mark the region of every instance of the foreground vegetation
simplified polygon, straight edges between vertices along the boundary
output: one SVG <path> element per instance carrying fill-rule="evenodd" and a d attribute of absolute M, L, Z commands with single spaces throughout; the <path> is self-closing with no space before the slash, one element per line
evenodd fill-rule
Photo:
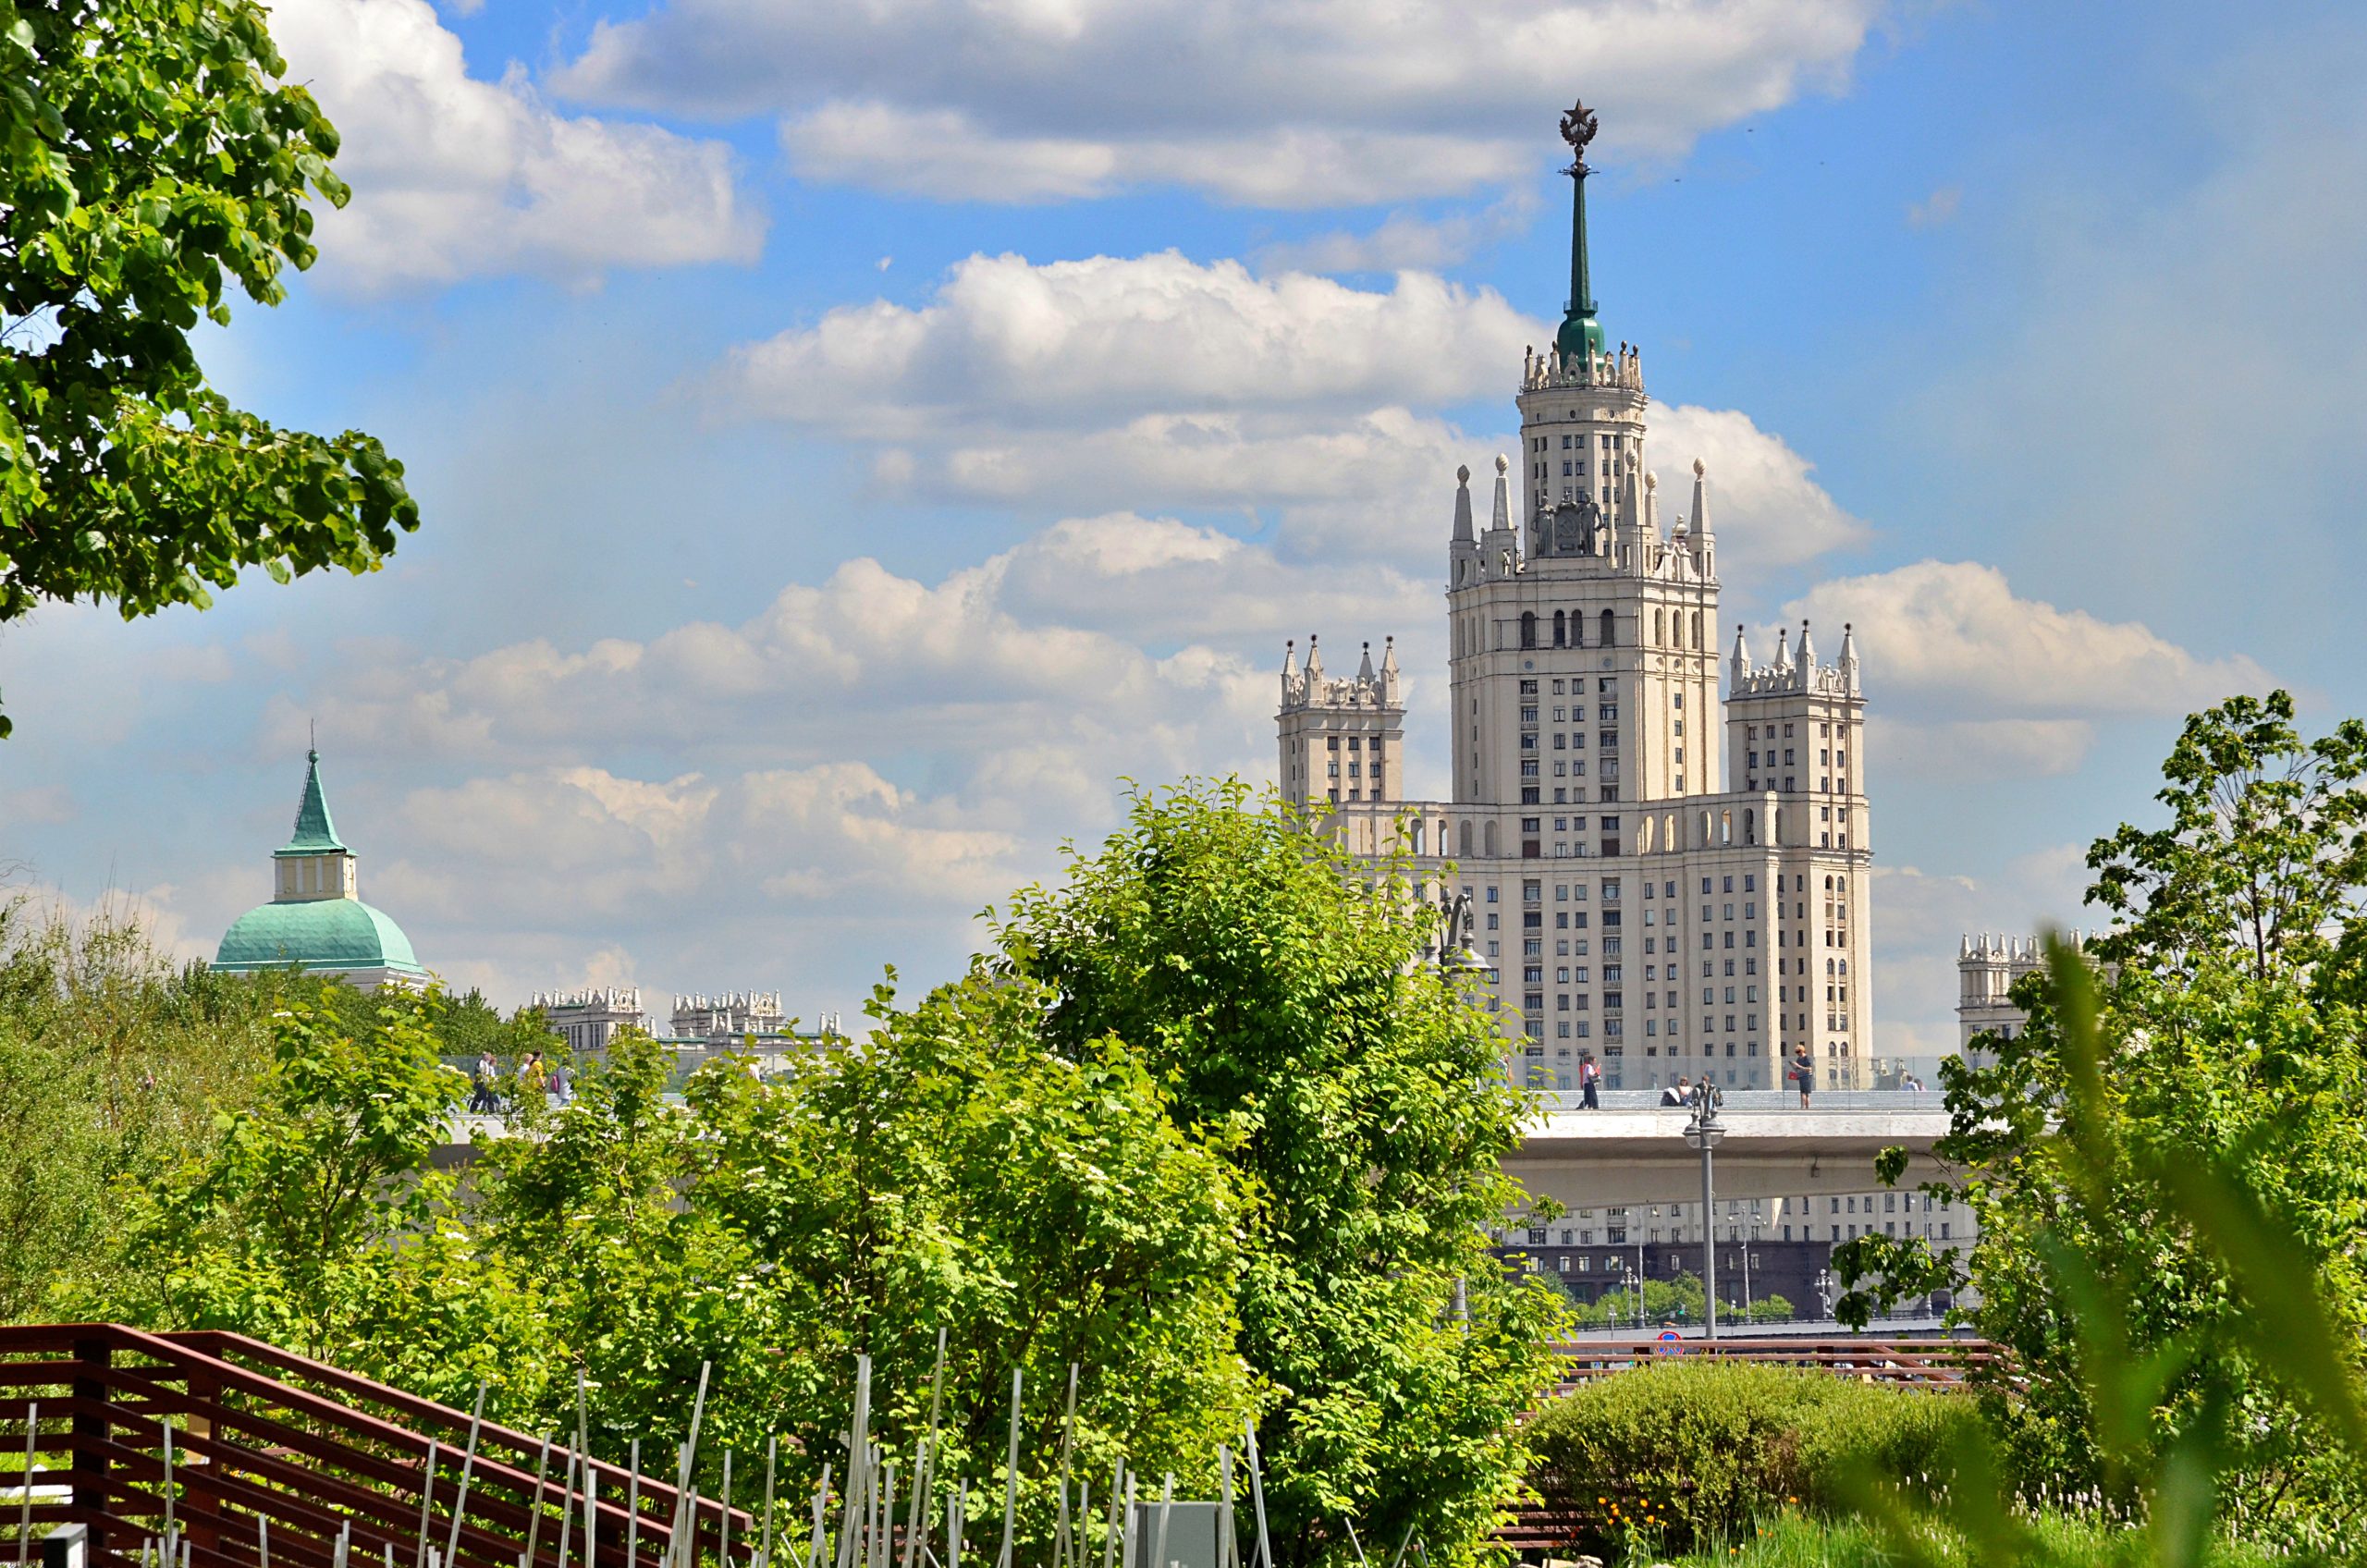
<path fill-rule="evenodd" d="M 362 999 L 281 975 L 241 980 L 159 965 L 124 932 L 20 931 L 11 952 L 19 1004 L 0 1009 L 0 1100 L 86 1130 L 46 1170 L 17 1170 L 23 1232 L 67 1226 L 75 1243 L 14 1272 L 15 1313 L 240 1329 L 459 1405 L 488 1384 L 488 1414 L 541 1431 L 570 1419 L 578 1372 L 593 1382 L 596 1450 L 679 1439 L 703 1363 L 714 1367 L 702 1452 L 786 1442 L 784 1486 L 805 1486 L 846 1418 L 856 1352 L 874 1357 L 880 1440 L 909 1450 L 940 1330 L 947 1337 L 947 1475 L 990 1483 L 1000 1468 L 1012 1373 L 1024 1374 L 1026 1468 L 1051 1463 L 1070 1368 L 1078 1369 L 1076 1465 L 1105 1476 L 1114 1457 L 1207 1496 L 1219 1446 L 1257 1423 L 1276 1558 L 1300 1563 L 1338 1552 L 1338 1520 L 1392 1540 L 1415 1532 L 1442 1562 L 1471 1560 L 1526 1470 L 1519 1415 L 1538 1398 L 1564 1318 L 1560 1292 L 1494 1266 L 1485 1231 L 1519 1200 L 1500 1169 L 1527 1104 L 1497 1071 L 1499 1036 L 1424 958 L 1432 919 L 1401 879 L 1374 888 L 1278 811 L 1233 784 L 1141 798 L 1125 832 L 1074 864 L 1063 888 L 1018 894 L 969 975 L 910 1002 L 881 987 L 865 1042 L 833 1041 L 764 1083 L 728 1064 L 668 1095 L 670 1056 L 644 1036 L 623 1035 L 557 1111 L 526 1096 L 520 1123 L 460 1175 L 431 1161 L 468 1082 L 449 1063 L 466 1010 L 440 1000 Z"/>
<path fill-rule="evenodd" d="M 1931 1525 L 1918 1532 L 1918 1554 L 1903 1554 L 1893 1538 L 1861 1521 L 1833 1522 L 1791 1512 L 1734 1538 L 1711 1540 L 1693 1553 L 1668 1559 L 1644 1554 L 1679 1568 L 1895 1568 L 1910 1562 L 1940 1568 L 1979 1568 L 1994 1562 L 1978 1541 L 1945 1526 Z M 2157 1562 L 2151 1537 L 2142 1528 L 2092 1515 L 2036 1511 L 2024 1521 L 2047 1561 L 2099 1568 L 2144 1568 Z M 2198 1568 L 2263 1568 L 2291 1560 L 2267 1547 L 2214 1539 L 2198 1561 Z"/>
<path fill-rule="evenodd" d="M 1958 1174 L 1925 1188 L 1972 1206 L 1981 1237 L 1968 1253 L 1909 1238 L 1864 1237 L 1836 1253 L 1847 1317 L 1904 1295 L 1975 1286 L 1971 1322 L 2014 1354 L 2015 1379 L 1985 1390 L 1985 1427 L 1994 1449 L 1967 1461 L 2098 1498 L 2189 1537 L 2219 1516 L 2250 1538 L 2312 1548 L 2367 1539 L 2367 1428 L 2358 1396 L 2367 1303 L 2360 1248 L 2367 1221 L 2367 726 L 2351 720 L 2314 741 L 2299 735 L 2289 696 L 2232 699 L 2189 719 L 2165 768 L 2165 827 L 2124 827 L 2091 848 L 2092 900 L 2114 915 L 2112 932 L 2082 952 L 2062 949 L 2016 992 L 2030 1019 L 2019 1034 L 1978 1042 L 1990 1066 L 1942 1065 L 1952 1127 L 1937 1152 Z M 1883 1171 L 1894 1181 L 1906 1161 L 1893 1150 Z"/>
<path fill-rule="evenodd" d="M 730 1065 L 669 1094 L 669 1056 L 627 1034 L 559 1110 L 527 1095 L 519 1123 L 462 1175 L 432 1168 L 472 1049 L 548 1044 L 537 1023 L 438 998 L 365 998 L 295 975 L 232 977 L 160 963 L 129 926 L 0 921 L 0 1304 L 10 1314 L 244 1329 L 456 1404 L 486 1384 L 491 1414 L 539 1430 L 560 1424 L 580 1375 L 595 1385 L 595 1449 L 680 1436 L 685 1388 L 712 1365 L 711 1451 L 786 1437 L 801 1487 L 843 1422 L 855 1352 L 876 1357 L 883 1441 L 909 1448 L 938 1331 L 948 1338 L 949 1476 L 994 1481 L 1011 1372 L 1026 1378 L 1024 1482 L 1036 1537 L 1067 1369 L 1080 1369 L 1078 1464 L 1174 1473 L 1184 1494 L 1210 1486 L 1216 1445 L 1256 1423 L 1279 1562 L 1352 1562 L 1344 1524 L 1367 1542 L 1418 1537 L 1438 1562 L 1476 1562 L 1503 1510 L 1529 1485 L 1610 1551 L 1783 1550 L 1807 1516 L 1903 1562 L 2240 1562 L 2233 1543 L 2336 1561 L 2367 1535 L 2359 1236 L 2367 1232 L 2365 729 L 2303 746 L 2279 696 L 2197 716 L 2170 766 L 2173 827 L 2098 845 L 2099 894 L 2122 918 L 2102 951 L 2058 950 L 2023 994 L 2031 1023 L 1983 1069 L 1948 1073 L 1955 1183 L 1985 1222 L 1968 1258 L 1874 1237 L 1843 1252 L 1854 1309 L 1968 1280 L 1982 1295 L 1976 1321 L 2015 1352 L 2011 1373 L 1956 1399 L 1692 1360 L 1595 1383 L 1527 1422 L 1572 1313 L 1553 1282 L 1495 1265 L 1485 1238 L 1525 1201 L 1500 1172 L 1527 1106 L 1496 1070 L 1502 1038 L 1428 961 L 1432 918 L 1399 869 L 1376 885 L 1273 804 L 1230 784 L 1142 797 L 1121 834 L 992 919 L 993 944 L 963 978 L 910 1002 L 882 986 L 863 1044 L 833 1040 L 766 1084 Z"/>

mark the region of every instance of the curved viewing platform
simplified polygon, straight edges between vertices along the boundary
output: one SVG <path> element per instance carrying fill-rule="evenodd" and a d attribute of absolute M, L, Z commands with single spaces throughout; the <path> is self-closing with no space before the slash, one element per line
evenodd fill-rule
<path fill-rule="evenodd" d="M 1804 1110 L 1795 1091 L 1739 1090 L 1727 1093 L 1718 1111 L 1724 1133 L 1714 1155 L 1716 1194 L 1724 1200 L 1856 1193 L 1878 1188 L 1873 1161 L 1886 1147 L 1902 1147 L 1909 1158 L 1902 1191 L 1942 1174 L 1932 1151 L 1951 1122 L 1937 1091 L 1818 1091 Z M 1660 1108 L 1657 1091 L 1605 1091 L 1600 1110 L 1583 1109 L 1576 1094 L 1549 1093 L 1518 1153 L 1504 1163 L 1532 1194 L 1551 1197 L 1574 1208 L 1698 1200 L 1700 1191 L 1700 1158 L 1684 1136 L 1693 1112 L 1687 1108 Z"/>

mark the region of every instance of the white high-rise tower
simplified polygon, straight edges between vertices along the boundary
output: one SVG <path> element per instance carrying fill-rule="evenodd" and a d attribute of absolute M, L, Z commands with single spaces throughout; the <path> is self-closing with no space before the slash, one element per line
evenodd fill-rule
<path fill-rule="evenodd" d="M 1448 557 L 1450 802 L 1400 799 L 1402 708 L 1392 652 L 1380 677 L 1330 682 L 1286 656 L 1280 721 L 1286 798 L 1323 812 L 1358 853 L 1409 853 L 1424 876 L 1471 895 L 1478 949 L 1497 965 L 1495 986 L 1518 1077 L 1539 1087 L 1575 1088 L 1581 1059 L 1596 1056 L 1609 1087 L 1655 1087 L 1683 1075 L 1736 1086 L 1782 1087 L 1792 1057 L 1805 1049 L 1821 1087 L 1863 1085 L 1871 1042 L 1867 892 L 1870 860 L 1858 652 L 1846 626 L 1835 662 L 1820 662 L 1809 625 L 1780 632 L 1772 663 L 1754 664 L 1736 627 L 1721 694 L 1716 556 L 1705 466 L 1693 461 L 1688 507 L 1666 523 L 1645 451 L 1648 401 L 1637 349 L 1605 349 L 1588 275 L 1583 154 L 1595 120 L 1581 105 L 1564 117 L 1574 183 L 1571 296 L 1553 345 L 1526 357 L 1516 399 L 1523 424 L 1518 521 L 1509 458 L 1497 458 L 1490 525 L 1476 528 L 1467 467 L 1458 472 Z M 1355 745 L 1370 772 L 1325 772 Z"/>

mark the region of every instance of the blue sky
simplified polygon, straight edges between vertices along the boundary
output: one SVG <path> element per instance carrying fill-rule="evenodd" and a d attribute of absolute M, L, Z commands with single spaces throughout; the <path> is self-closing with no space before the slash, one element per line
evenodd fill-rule
<path fill-rule="evenodd" d="M 1440 575 L 1455 467 L 1507 447 L 1519 353 L 1560 311 L 1567 224 L 1553 120 L 1576 92 L 1600 107 L 1593 273 L 1609 335 L 1642 345 L 1661 472 L 1709 462 L 1729 622 L 1855 621 L 1874 717 L 1876 1016 L 1892 1050 L 1947 1037 L 1956 934 L 2077 916 L 2079 845 L 2143 811 L 2178 716 L 2234 689 L 2290 684 L 2317 726 L 2366 706 L 2354 655 L 2367 275 L 2367 18 L 2329 6 L 1883 5 L 1877 0 L 1582 0 L 1371 9 L 1326 0 L 663 1 L 654 7 L 286 0 L 275 29 L 344 132 L 353 206 L 323 221 L 324 259 L 279 311 L 246 310 L 203 353 L 233 395 L 286 423 L 373 430 L 407 463 L 425 524 L 374 577 L 241 586 L 213 609 L 127 627 L 88 606 L 49 609 L 0 639 L 0 680 L 18 731 L 0 751 L 0 857 L 80 906 L 127 900 L 191 953 L 264 894 L 316 721 L 340 828 L 428 964 L 503 1001 L 593 981 L 668 991 L 777 986 L 803 1015 L 854 1007 L 885 963 L 925 983 L 979 943 L 975 913 L 1116 820 L 1119 778 L 1271 768 L 1272 679 L 1284 636 L 1398 637 L 1413 686 L 1414 784 L 1439 787 Z"/>

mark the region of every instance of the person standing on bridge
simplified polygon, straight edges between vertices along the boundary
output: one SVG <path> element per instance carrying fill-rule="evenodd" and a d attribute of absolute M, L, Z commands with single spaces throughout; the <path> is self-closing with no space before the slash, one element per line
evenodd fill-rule
<path fill-rule="evenodd" d="M 470 1109 L 475 1114 L 494 1114 L 499 1109 L 494 1085 L 499 1074 L 498 1061 L 489 1046 L 482 1052 L 475 1068 Z"/>
<path fill-rule="evenodd" d="M 1814 1079 L 1813 1063 L 1807 1047 L 1803 1045 L 1797 1047 L 1792 1061 L 1789 1075 L 1796 1081 L 1800 1098 L 1800 1109 L 1809 1109 Z"/>
<path fill-rule="evenodd" d="M 1579 1069 L 1579 1074 L 1582 1095 L 1582 1109 L 1600 1109 L 1599 1091 L 1601 1070 L 1591 1053 L 1582 1054 Z"/>
<path fill-rule="evenodd" d="M 1677 1108 L 1688 1104 L 1687 1087 L 1689 1079 L 1681 1074 L 1673 1084 L 1665 1086 L 1659 1103 L 1663 1108 Z"/>

